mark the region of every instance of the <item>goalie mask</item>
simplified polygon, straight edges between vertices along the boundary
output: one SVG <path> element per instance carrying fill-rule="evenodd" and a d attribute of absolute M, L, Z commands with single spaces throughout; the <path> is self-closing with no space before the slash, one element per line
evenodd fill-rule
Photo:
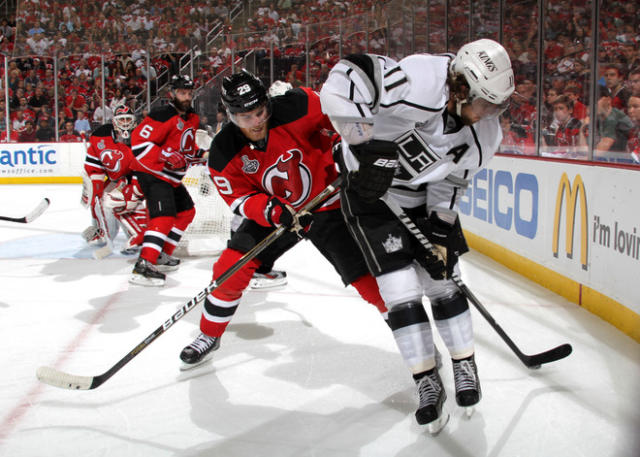
<path fill-rule="evenodd" d="M 119 137 L 126 141 L 130 139 L 130 133 L 135 127 L 136 122 L 135 117 L 131 108 L 125 105 L 119 105 L 114 111 L 114 113 L 112 121 L 114 129 Z"/>
<path fill-rule="evenodd" d="M 258 125 L 263 123 L 270 117 L 270 101 L 265 87 L 261 81 L 254 75 L 243 69 L 242 71 L 225 78 L 222 84 L 222 101 L 228 112 L 230 120 L 239 127 L 245 129 L 254 128 Z"/>
<path fill-rule="evenodd" d="M 453 76 L 462 75 L 469 87 L 468 99 L 459 103 L 471 103 L 474 112 L 479 118 L 495 117 L 502 113 L 508 106 L 508 101 L 515 88 L 514 81 L 514 76 L 509 56 L 503 46 L 491 39 L 481 39 L 462 46 L 451 63 L 450 70 Z M 459 105 L 456 111 L 460 111 Z"/>

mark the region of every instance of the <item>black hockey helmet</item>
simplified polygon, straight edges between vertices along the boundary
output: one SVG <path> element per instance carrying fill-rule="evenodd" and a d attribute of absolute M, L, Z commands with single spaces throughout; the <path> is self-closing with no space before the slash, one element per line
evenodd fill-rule
<path fill-rule="evenodd" d="M 268 103 L 269 99 L 266 89 L 261 80 L 249 72 L 243 69 L 239 72 L 224 78 L 222 84 L 222 101 L 230 114 L 248 112 Z"/>
<path fill-rule="evenodd" d="M 174 75 L 171 79 L 170 85 L 172 90 L 179 89 L 194 89 L 194 83 L 192 79 L 187 75 Z"/>

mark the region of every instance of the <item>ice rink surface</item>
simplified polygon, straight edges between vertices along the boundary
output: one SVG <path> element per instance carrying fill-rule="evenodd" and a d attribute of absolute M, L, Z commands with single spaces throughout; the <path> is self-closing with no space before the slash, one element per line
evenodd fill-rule
<path fill-rule="evenodd" d="M 455 404 L 451 366 L 447 357 L 441 373 L 449 396 L 446 405 L 452 420 L 436 438 L 415 423 L 415 388 L 387 326 L 373 307 L 360 300 L 353 288 L 344 288 L 328 263 L 305 241 L 281 258 L 276 267 L 288 271 L 289 285 L 272 292 L 247 292 L 211 363 L 189 372 L 179 372 L 179 351 L 197 335 L 201 307 L 194 309 L 97 390 L 71 391 L 40 384 L 34 373 L 43 364 L 78 375 L 97 376 L 112 366 L 209 283 L 213 258 L 185 258 L 180 270 L 170 273 L 165 288 L 145 288 L 127 284 L 134 259 L 118 255 L 95 261 L 79 234 L 89 223 L 89 212 L 80 206 L 80 185 L 4 185 L 0 187 L 0 215 L 23 217 L 45 197 L 51 198 L 51 207 L 32 224 L 0 223 L 0 456 L 15 457 L 171 456 L 280 457 L 414 456 L 453 457 L 636 457 L 640 455 L 640 351 L 637 343 L 594 315 L 476 253 L 465 254 L 461 264 L 463 279 L 514 341 L 528 355 L 568 342 L 573 345 L 573 355 L 533 371 L 525 368 L 478 312 L 472 309 L 476 339 L 476 355 L 483 392 L 482 402 L 469 420 Z"/>

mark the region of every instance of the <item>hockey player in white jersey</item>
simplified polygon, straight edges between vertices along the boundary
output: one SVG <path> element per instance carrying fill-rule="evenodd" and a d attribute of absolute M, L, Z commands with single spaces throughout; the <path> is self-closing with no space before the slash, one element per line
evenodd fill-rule
<path fill-rule="evenodd" d="M 424 54 L 411 55 L 397 62 L 388 57 L 368 54 L 348 56 L 335 65 L 321 91 L 322 107 L 342 137 L 341 155 L 336 158 L 349 181 L 342 193 L 343 212 L 377 282 L 388 310 L 388 321 L 400 351 L 416 381 L 420 403 L 415 416 L 419 424 L 428 424 L 432 433 L 439 431 L 449 418 L 443 407 L 446 396 L 436 364 L 432 329 L 422 302 L 423 294 L 429 298 L 435 325 L 451 356 L 455 382 L 457 404 L 470 411 L 482 396 L 474 356 L 474 343 L 471 318 L 467 300 L 450 278 L 458 270 L 457 257 L 468 250 L 456 212 L 456 200 L 462 196 L 470 178 L 485 165 L 497 150 L 502 138 L 499 117 L 514 90 L 514 77 L 507 51 L 495 41 L 483 39 L 464 45 L 457 54 L 430 55 Z M 389 199 L 398 204 L 433 244 L 443 248 L 441 252 L 426 251 L 384 202 Z"/>

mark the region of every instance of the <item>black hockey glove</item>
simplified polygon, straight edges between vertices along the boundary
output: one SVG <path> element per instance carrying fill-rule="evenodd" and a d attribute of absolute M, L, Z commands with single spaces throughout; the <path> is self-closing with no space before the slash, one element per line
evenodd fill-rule
<path fill-rule="evenodd" d="M 454 267 L 458 261 L 459 256 L 469 251 L 468 246 L 464 237 L 458 215 L 454 211 L 438 212 L 433 210 L 428 218 L 419 218 L 416 222 L 416 224 L 429 240 L 442 254 L 446 263 L 446 273 L 447 277 L 451 277 Z"/>
<path fill-rule="evenodd" d="M 312 213 L 306 212 L 300 214 L 296 214 L 295 210 L 290 206 L 277 197 L 272 197 L 268 202 L 266 209 L 266 214 L 267 220 L 271 225 L 276 226 L 281 225 L 300 234 L 300 231 L 306 231 L 312 222 L 313 217 Z"/>
<path fill-rule="evenodd" d="M 446 265 L 441 254 L 434 245 L 433 251 L 422 247 L 416 257 L 417 262 L 428 272 L 432 279 L 437 280 L 445 279 L 447 271 Z"/>
<path fill-rule="evenodd" d="M 347 186 L 359 194 L 365 202 L 372 203 L 383 196 L 391 184 L 398 165 L 398 151 L 397 144 L 391 141 L 379 140 L 372 140 L 358 145 L 349 146 L 360 163 L 358 172 L 349 173 Z"/>

